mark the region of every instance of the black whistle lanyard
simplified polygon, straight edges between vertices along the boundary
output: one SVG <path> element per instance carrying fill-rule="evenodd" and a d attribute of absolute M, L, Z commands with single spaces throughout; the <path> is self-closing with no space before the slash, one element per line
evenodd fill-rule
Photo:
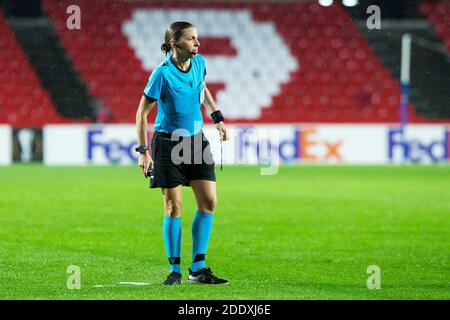
<path fill-rule="evenodd" d="M 220 169 L 222 172 L 223 168 L 223 141 L 224 140 L 220 139 L 221 151 L 221 160 Z"/>

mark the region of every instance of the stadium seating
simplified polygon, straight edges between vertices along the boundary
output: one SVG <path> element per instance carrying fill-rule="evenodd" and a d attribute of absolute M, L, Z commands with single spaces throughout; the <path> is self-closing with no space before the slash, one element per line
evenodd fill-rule
<path fill-rule="evenodd" d="M 419 11 L 426 16 L 430 22 L 434 27 L 436 32 L 441 39 L 445 48 L 450 52 L 450 24 L 449 20 L 450 14 L 450 3 L 445 1 L 440 2 L 430 1 L 422 1 L 419 5 Z"/>
<path fill-rule="evenodd" d="M 323 7 L 314 2 L 308 3 L 207 3 L 170 3 L 116 2 L 112 3 L 83 0 L 77 2 L 82 11 L 82 30 L 69 30 L 66 26 L 66 9 L 72 2 L 44 0 L 44 9 L 53 21 L 67 51 L 94 96 L 102 97 L 118 122 L 134 122 L 135 111 L 150 72 L 164 56 L 159 50 L 164 30 L 161 23 L 174 20 L 184 15 L 203 26 L 199 29 L 201 45 L 200 52 L 206 56 L 208 67 L 207 83 L 220 105 L 225 109 L 229 121 L 242 123 L 251 122 L 269 123 L 278 122 L 320 122 L 324 123 L 369 122 L 397 122 L 400 93 L 399 82 L 381 62 L 351 20 L 349 14 L 338 4 L 328 7 Z M 410 108 L 409 120 L 413 122 L 425 122 L 417 114 Z M 255 65 L 259 68 L 249 73 L 248 69 Z M 264 40 L 255 41 L 259 37 Z"/>
<path fill-rule="evenodd" d="M 0 82 L 2 87 L 0 91 L 0 123 L 8 123 L 18 127 L 23 126 L 41 126 L 48 123 L 66 123 L 70 121 L 59 116 L 56 112 L 48 93 L 42 86 L 33 69 L 13 35 L 11 29 L 0 9 Z"/>

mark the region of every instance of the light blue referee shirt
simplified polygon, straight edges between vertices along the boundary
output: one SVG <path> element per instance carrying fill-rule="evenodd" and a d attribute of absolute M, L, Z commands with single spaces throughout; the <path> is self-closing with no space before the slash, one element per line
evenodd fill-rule
<path fill-rule="evenodd" d="M 156 120 L 154 126 L 154 131 L 171 133 L 177 129 L 184 129 L 186 133 L 180 132 L 179 135 L 194 135 L 200 131 L 203 127 L 203 120 L 201 110 L 201 101 L 205 84 L 206 67 L 204 58 L 198 53 L 191 61 L 190 67 L 187 71 L 183 71 L 176 66 L 171 55 L 153 70 L 145 89 L 144 94 L 147 98 L 158 102 L 158 110 Z"/>

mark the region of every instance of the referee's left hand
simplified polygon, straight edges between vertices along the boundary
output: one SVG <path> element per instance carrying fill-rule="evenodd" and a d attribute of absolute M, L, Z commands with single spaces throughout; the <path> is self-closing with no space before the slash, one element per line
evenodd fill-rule
<path fill-rule="evenodd" d="M 219 132 L 220 138 L 223 141 L 225 141 L 229 139 L 228 131 L 227 130 L 225 125 L 223 121 L 221 121 L 215 125 Z"/>

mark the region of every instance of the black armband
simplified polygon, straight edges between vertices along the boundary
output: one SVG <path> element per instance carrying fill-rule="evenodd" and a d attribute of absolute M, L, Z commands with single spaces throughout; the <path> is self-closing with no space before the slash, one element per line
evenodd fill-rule
<path fill-rule="evenodd" d="M 220 123 L 218 122 L 224 121 L 224 119 L 223 115 L 220 110 L 218 110 L 216 111 L 212 113 L 211 112 L 211 117 L 215 124 Z"/>

